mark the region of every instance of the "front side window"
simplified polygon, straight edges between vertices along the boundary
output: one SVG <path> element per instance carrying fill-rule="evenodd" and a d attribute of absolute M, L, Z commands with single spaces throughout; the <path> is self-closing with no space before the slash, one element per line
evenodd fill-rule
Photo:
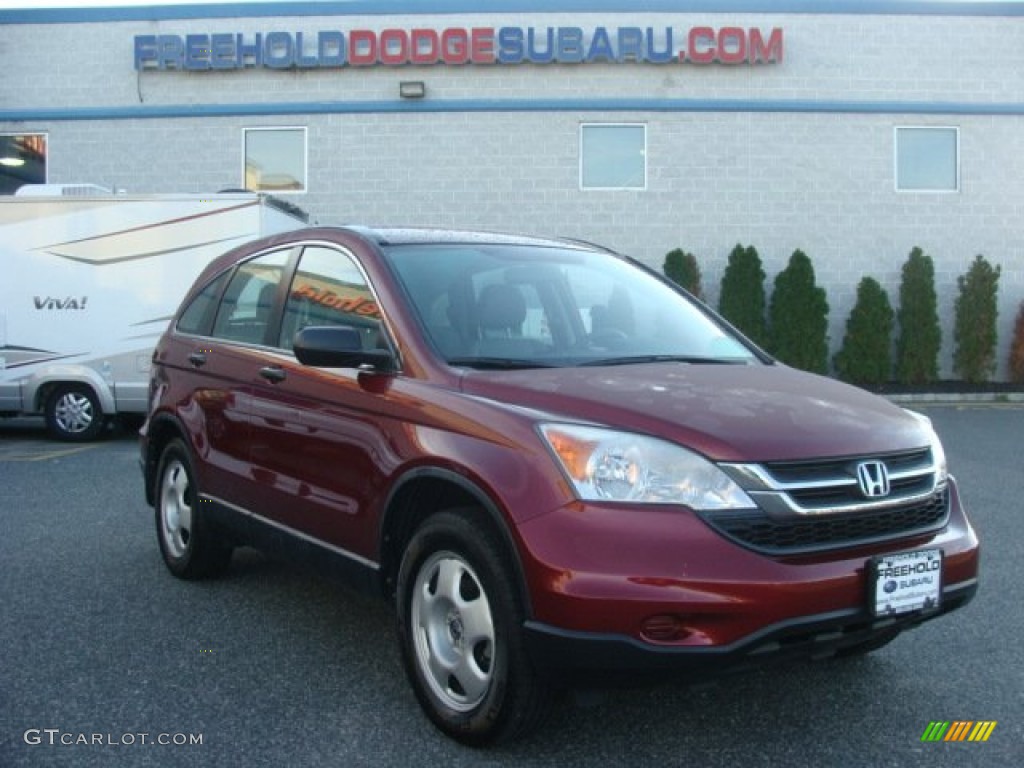
<path fill-rule="evenodd" d="M 895 171 L 897 191 L 942 192 L 955 192 L 959 190 L 959 129 L 950 127 L 896 127 L 895 132 Z"/>
<path fill-rule="evenodd" d="M 243 263 L 235 271 L 224 293 L 214 322 L 213 335 L 220 339 L 255 344 L 265 344 L 268 330 L 272 321 L 272 314 L 277 290 L 289 255 L 289 250 L 272 252 Z"/>
<path fill-rule="evenodd" d="M 642 124 L 582 124 L 580 135 L 580 185 L 583 190 L 618 189 L 642 190 L 646 188 L 646 126 Z"/>
<path fill-rule="evenodd" d="M 353 327 L 360 331 L 363 349 L 378 349 L 386 346 L 381 335 L 381 313 L 376 300 L 363 274 L 349 255 L 336 249 L 322 246 L 309 246 L 304 249 L 288 293 L 278 346 L 287 349 L 292 349 L 295 334 L 307 326 L 321 326 L 342 325 Z"/>
<path fill-rule="evenodd" d="M 0 134 L 0 195 L 12 195 L 22 186 L 28 184 L 44 184 L 47 180 L 47 136 L 43 134 Z"/>
<path fill-rule="evenodd" d="M 244 187 L 255 192 L 294 193 L 307 191 L 307 132 L 305 127 L 290 128 L 256 128 L 244 129 Z"/>

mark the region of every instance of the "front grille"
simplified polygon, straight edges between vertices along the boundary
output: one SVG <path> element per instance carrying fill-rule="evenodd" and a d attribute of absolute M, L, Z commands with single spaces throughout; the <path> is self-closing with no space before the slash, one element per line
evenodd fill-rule
<path fill-rule="evenodd" d="M 914 535 L 940 529 L 947 523 L 949 512 L 949 491 L 944 488 L 924 501 L 876 510 L 781 519 L 769 517 L 763 510 L 707 514 L 703 517 L 710 526 L 724 535 L 750 548 L 769 554 L 789 554 L 862 545 L 889 539 Z"/>
<path fill-rule="evenodd" d="M 945 526 L 949 512 L 949 494 L 944 475 L 929 447 L 895 453 L 758 464 L 720 464 L 721 468 L 744 489 L 757 508 L 744 510 L 707 512 L 703 518 L 720 533 L 750 548 L 772 554 L 800 553 L 855 546 L 933 531 Z M 865 483 L 862 472 L 874 480 Z"/>

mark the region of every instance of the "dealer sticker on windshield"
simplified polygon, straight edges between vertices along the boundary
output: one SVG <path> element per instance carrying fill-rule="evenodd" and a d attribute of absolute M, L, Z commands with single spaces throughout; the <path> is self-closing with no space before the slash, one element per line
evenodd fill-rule
<path fill-rule="evenodd" d="M 928 610 L 937 608 L 941 599 L 942 567 L 942 550 L 925 550 L 921 551 L 881 556 L 870 561 L 869 572 L 874 587 L 872 609 L 876 616 L 894 615 L 919 610 Z"/>

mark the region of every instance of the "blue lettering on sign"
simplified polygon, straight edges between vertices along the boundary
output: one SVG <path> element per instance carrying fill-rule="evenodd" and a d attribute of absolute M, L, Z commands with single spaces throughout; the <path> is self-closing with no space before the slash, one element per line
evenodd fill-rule
<path fill-rule="evenodd" d="M 671 27 L 665 28 L 665 45 L 663 50 L 659 51 L 655 48 L 656 42 L 656 38 L 651 28 L 647 29 L 647 41 L 646 60 L 653 63 L 667 63 L 675 61 L 678 55 L 675 50 L 673 43 L 673 31 Z"/>
<path fill-rule="evenodd" d="M 757 28 L 696 26 L 688 29 L 596 26 L 590 33 L 576 26 L 550 27 L 448 28 L 442 30 L 389 28 L 378 32 L 366 29 L 320 31 L 315 34 L 277 30 L 262 34 L 227 33 L 175 35 L 137 35 L 134 39 L 134 69 L 183 70 L 190 71 L 264 68 L 279 70 L 377 66 L 490 64 L 613 63 L 629 62 L 663 64 L 672 62 L 699 65 L 771 64 L 783 62 L 783 29 L 775 27 L 766 33 Z"/>
<path fill-rule="evenodd" d="M 555 50 L 554 30 L 549 27 L 546 31 L 546 47 L 544 52 L 539 52 L 536 47 L 535 43 L 536 37 L 536 30 L 532 28 L 527 29 L 527 58 L 533 63 L 548 63 L 554 60 Z"/>
<path fill-rule="evenodd" d="M 644 33 L 640 28 L 629 27 L 618 29 L 618 61 L 634 61 L 639 62 L 644 60 Z"/>
<path fill-rule="evenodd" d="M 521 64 L 525 59 L 524 33 L 521 28 L 513 27 L 500 28 L 497 37 L 498 41 L 497 62 L 504 64 Z"/>
<path fill-rule="evenodd" d="M 191 70 L 211 69 L 211 59 L 212 53 L 210 39 L 208 35 L 187 35 L 185 39 L 185 47 L 184 68 Z"/>
<path fill-rule="evenodd" d="M 587 61 L 593 61 L 602 60 L 611 62 L 615 60 L 615 56 L 607 30 L 603 27 L 598 27 L 594 31 L 587 57 Z"/>
<path fill-rule="evenodd" d="M 565 63 L 575 63 L 584 61 L 583 32 L 582 28 L 572 27 L 560 27 L 557 32 L 558 48 L 558 61 Z"/>
<path fill-rule="evenodd" d="M 238 67 L 238 58 L 235 45 L 235 39 L 233 34 L 213 34 L 210 40 L 211 62 L 211 68 L 216 69 L 233 69 Z"/>

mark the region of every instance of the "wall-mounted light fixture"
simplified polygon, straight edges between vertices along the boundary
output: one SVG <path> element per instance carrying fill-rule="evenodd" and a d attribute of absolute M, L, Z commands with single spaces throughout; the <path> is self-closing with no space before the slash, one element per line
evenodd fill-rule
<path fill-rule="evenodd" d="M 424 98 L 425 94 L 425 83 L 422 81 L 401 81 L 399 85 L 399 93 L 401 98 L 410 99 L 417 99 Z"/>

